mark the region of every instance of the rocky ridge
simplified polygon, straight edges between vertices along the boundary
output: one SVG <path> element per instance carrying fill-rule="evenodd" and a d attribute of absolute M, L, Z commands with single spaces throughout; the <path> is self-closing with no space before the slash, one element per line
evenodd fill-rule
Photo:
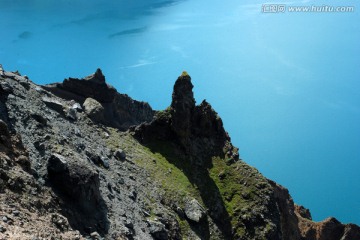
<path fill-rule="evenodd" d="M 50 84 L 42 87 L 61 99 L 72 100 L 84 107 L 88 117 L 95 122 L 123 130 L 127 130 L 130 126 L 139 124 L 144 122 L 148 122 L 152 120 L 154 112 L 151 108 L 148 103 L 136 101 L 132 99 L 125 94 L 120 94 L 111 86 L 105 82 L 105 77 L 100 69 L 97 69 L 95 73 L 82 79 L 72 78 L 65 79 L 62 83 Z"/>
<path fill-rule="evenodd" d="M 318 223 L 312 221 L 310 212 L 303 207 L 295 205 L 287 189 L 264 177 L 255 169 L 249 166 L 239 158 L 238 149 L 231 144 L 231 139 L 223 127 L 222 120 L 206 101 L 197 106 L 192 91 L 193 86 L 189 75 L 185 72 L 176 80 L 170 106 L 164 111 L 154 111 L 147 103 L 136 101 L 124 94 L 119 93 L 107 83 L 100 69 L 84 79 L 68 78 L 61 83 L 39 86 L 17 72 L 7 72 L 0 66 L 0 221 L 0 239 L 266 239 L 347 240 L 360 239 L 360 228 L 353 224 L 342 224 L 333 217 Z"/>

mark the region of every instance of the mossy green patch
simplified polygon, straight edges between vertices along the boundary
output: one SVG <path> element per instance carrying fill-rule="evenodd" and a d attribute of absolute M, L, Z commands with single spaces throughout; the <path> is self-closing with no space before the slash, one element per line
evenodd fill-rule
<path fill-rule="evenodd" d="M 227 211 L 231 219 L 231 223 L 235 231 L 235 236 L 242 236 L 247 232 L 245 224 L 241 224 L 242 218 L 246 218 L 245 212 L 256 212 L 256 209 L 261 205 L 258 203 L 262 201 L 262 196 L 261 192 L 269 186 L 266 181 L 257 170 L 240 161 L 235 163 L 236 164 L 229 165 L 222 159 L 215 157 L 212 162 L 214 166 L 209 170 L 210 176 L 214 181 L 218 187 L 224 202 Z M 260 188 L 265 188 L 261 190 Z"/>
<path fill-rule="evenodd" d="M 182 169 L 186 168 L 187 162 L 179 159 L 173 151 L 173 146 L 171 146 L 171 143 L 165 142 L 158 142 L 154 141 L 146 146 L 148 147 L 143 149 L 148 153 L 148 156 L 152 158 L 144 161 L 137 161 L 138 164 L 151 172 L 153 176 L 161 185 L 165 191 L 167 196 L 165 197 L 170 201 L 176 201 L 177 203 L 182 205 L 186 197 L 192 197 L 196 198 L 201 201 L 197 190 L 195 186 L 191 183 L 189 179 L 185 174 Z M 179 164 L 183 166 L 183 168 L 178 168 Z"/>
<path fill-rule="evenodd" d="M 188 76 L 190 75 L 186 72 L 188 71 L 183 71 L 181 75 L 183 77 Z"/>
<path fill-rule="evenodd" d="M 171 118 L 171 107 L 169 107 L 164 110 L 156 111 L 155 116 L 155 118 L 163 120 L 166 120 Z"/>
<path fill-rule="evenodd" d="M 132 156 L 133 161 L 139 166 L 147 170 L 150 174 L 152 179 L 161 186 L 161 188 L 164 192 L 163 200 L 166 205 L 170 206 L 175 205 L 183 209 L 187 198 L 194 198 L 202 203 L 199 192 L 196 186 L 191 182 L 182 169 L 186 169 L 190 167 L 187 161 L 180 160 L 179 156 L 174 153 L 174 146 L 168 142 L 155 141 L 146 146 L 139 144 L 133 137 L 128 134 L 122 133 L 116 130 L 117 129 L 108 128 L 109 136 L 106 140 L 107 146 L 114 151 L 119 148 L 123 149 L 128 155 Z M 189 223 L 184 219 L 177 216 L 178 220 L 183 236 L 187 236 L 191 231 Z M 151 206 L 147 206 L 150 215 L 148 219 L 152 219 L 156 217 L 152 211 Z M 183 167 L 179 167 L 180 164 Z"/>
<path fill-rule="evenodd" d="M 166 183 L 163 186 L 171 191 L 175 190 L 182 196 L 190 196 L 198 200 L 205 208 L 209 213 L 209 215 L 225 237 L 231 235 L 231 225 L 229 216 L 225 208 L 223 200 L 218 187 L 211 177 L 209 175 L 209 171 L 199 163 L 211 161 L 211 159 L 198 159 L 197 156 L 188 156 L 174 143 L 162 141 L 156 141 L 147 145 L 151 152 L 156 154 L 161 153 L 162 161 L 166 167 L 169 163 L 175 170 L 174 176 L 182 176 L 179 179 L 178 177 L 166 179 Z M 208 227 L 203 226 L 199 226 L 199 231 L 210 235 Z M 178 181 L 178 183 L 170 183 L 167 181 Z M 174 200 L 177 196 L 171 196 Z M 176 171 L 180 171 L 178 175 L 177 175 Z M 177 201 L 182 201 L 184 200 L 178 199 Z M 180 180 L 182 177 L 185 181 Z M 175 186 L 175 188 L 171 187 L 168 186 Z"/>
<path fill-rule="evenodd" d="M 168 141 L 153 141 L 143 146 L 129 134 L 119 132 L 114 129 L 108 129 L 109 136 L 106 140 L 108 147 L 113 150 L 120 148 L 124 150 L 132 159 L 137 165 L 145 169 L 150 173 L 151 177 L 161 188 L 163 192 L 162 200 L 164 204 L 170 207 L 176 206 L 184 209 L 185 201 L 190 198 L 195 198 L 207 211 L 224 236 L 239 238 L 251 238 L 255 236 L 259 236 L 266 231 L 265 226 L 267 226 L 262 217 L 265 213 L 261 207 L 266 205 L 271 193 L 271 189 L 265 178 L 255 169 L 241 161 L 230 164 L 224 158 L 214 157 L 211 160 L 211 165 L 208 170 L 195 164 L 196 160 L 186 156 L 175 143 Z M 177 216 L 178 220 L 183 236 L 190 236 L 194 230 L 187 220 Z M 150 214 L 150 218 L 155 217 L 149 205 Z M 248 228 L 253 228 L 253 234 Z M 235 231 L 233 236 L 231 233 L 232 229 Z M 204 229 L 203 226 L 198 229 Z"/>
<path fill-rule="evenodd" d="M 107 146 L 110 150 L 115 151 L 120 147 L 120 143 L 122 139 L 120 133 L 117 129 L 109 127 L 107 129 L 108 133 L 109 131 L 109 136 L 105 141 Z"/>

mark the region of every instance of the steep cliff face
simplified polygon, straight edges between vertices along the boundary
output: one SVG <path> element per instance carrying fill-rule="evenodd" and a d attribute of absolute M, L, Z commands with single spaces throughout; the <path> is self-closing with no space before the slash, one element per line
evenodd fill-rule
<path fill-rule="evenodd" d="M 262 176 L 258 171 L 239 159 L 238 149 L 233 146 L 220 117 L 206 100 L 196 105 L 190 76 L 185 72 L 176 80 L 170 105 L 165 111 L 153 111 L 147 103 L 135 101 L 108 85 L 100 69 L 93 74 L 82 79 L 68 78 L 62 83 L 39 86 L 17 72 L 7 72 L 0 67 L 0 213 L 0 239 L 142 239 L 277 239 L 336 240 L 359 239 L 360 230 L 358 226 L 351 224 L 344 225 L 333 218 L 317 223 L 311 221 L 311 214 L 307 209 L 295 205 L 286 189 Z"/>

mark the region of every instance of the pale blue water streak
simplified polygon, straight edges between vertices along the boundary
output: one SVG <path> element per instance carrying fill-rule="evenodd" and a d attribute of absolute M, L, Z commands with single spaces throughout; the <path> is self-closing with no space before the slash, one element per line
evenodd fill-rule
<path fill-rule="evenodd" d="M 332 215 L 342 221 L 360 223 L 360 125 L 360 49 L 359 4 L 355 1 L 306 1 L 286 3 L 290 5 L 353 5 L 357 10 L 353 13 L 297 13 L 269 14 L 261 13 L 262 1 L 254 0 L 241 1 L 231 0 L 225 2 L 196 0 L 188 1 L 96 1 L 0 0 L 0 61 L 7 70 L 19 70 L 38 83 L 58 82 L 69 76 L 80 77 L 93 73 L 97 67 L 101 67 L 109 82 L 121 92 L 128 94 L 136 99 L 148 101 L 155 109 L 163 109 L 170 104 L 173 83 L 182 70 L 187 70 L 193 78 L 195 95 L 198 103 L 205 97 L 220 114 L 235 145 L 239 147 L 243 159 L 260 170 L 264 175 L 288 187 L 296 202 L 310 208 L 314 218 L 319 220 Z"/>

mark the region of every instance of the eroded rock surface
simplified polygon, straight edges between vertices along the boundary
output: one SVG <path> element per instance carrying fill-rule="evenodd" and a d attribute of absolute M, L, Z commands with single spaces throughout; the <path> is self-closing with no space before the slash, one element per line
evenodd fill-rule
<path fill-rule="evenodd" d="M 217 239 L 318 240 L 349 240 L 360 239 L 360 227 L 353 224 L 342 224 L 333 217 L 320 222 L 312 222 L 309 209 L 295 205 L 287 189 L 265 178 L 255 169 L 249 166 L 239 158 L 238 149 L 232 145 L 221 119 L 208 102 L 204 101 L 196 105 L 190 76 L 185 72 L 176 80 L 170 106 L 165 111 L 153 111 L 147 103 L 136 101 L 125 95 L 119 93 L 107 83 L 100 69 L 90 76 L 81 79 L 69 78 L 61 82 L 40 87 L 18 72 L 7 72 L 0 66 L 0 220 L 0 239 L 134 239 L 138 240 L 155 239 Z"/>

